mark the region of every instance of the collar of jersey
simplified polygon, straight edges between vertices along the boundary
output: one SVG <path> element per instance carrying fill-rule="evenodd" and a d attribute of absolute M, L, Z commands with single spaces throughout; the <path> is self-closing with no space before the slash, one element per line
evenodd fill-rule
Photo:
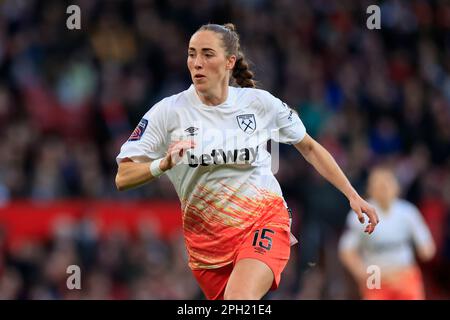
<path fill-rule="evenodd" d="M 202 102 L 199 97 L 197 93 L 193 84 L 192 83 L 188 90 L 189 94 L 189 98 L 194 105 L 201 108 L 211 110 L 213 110 L 225 108 L 230 109 L 230 107 L 234 107 L 235 106 L 236 94 L 234 90 L 236 88 L 229 86 L 228 95 L 227 99 L 222 103 L 218 105 L 212 106 L 207 105 Z"/>
<path fill-rule="evenodd" d="M 385 211 L 381 209 L 381 208 L 377 202 L 371 198 L 370 198 L 368 202 L 376 209 L 377 213 L 383 214 L 382 215 L 384 219 L 386 215 L 387 216 L 392 216 L 392 214 L 394 206 L 396 206 L 398 202 L 398 198 L 392 201 L 389 211 Z"/>

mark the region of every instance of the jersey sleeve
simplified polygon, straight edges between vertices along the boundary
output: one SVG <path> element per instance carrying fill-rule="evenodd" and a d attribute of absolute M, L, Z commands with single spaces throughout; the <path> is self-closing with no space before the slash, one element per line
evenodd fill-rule
<path fill-rule="evenodd" d="M 269 93 L 265 92 L 264 98 L 265 102 L 268 106 L 269 110 L 271 110 L 273 117 L 273 123 L 276 134 L 274 138 L 277 142 L 289 144 L 295 144 L 299 142 L 303 139 L 306 134 L 306 129 L 297 112 L 291 108 L 285 103 L 280 100 Z"/>
<path fill-rule="evenodd" d="M 357 218 L 356 214 L 352 211 L 350 211 L 347 218 L 346 228 L 341 237 L 338 246 L 340 251 L 352 250 L 356 250 L 360 247 L 363 234 L 361 230 L 361 226 Z"/>
<path fill-rule="evenodd" d="M 432 236 L 419 210 L 415 206 L 411 204 L 410 207 L 408 218 L 411 228 L 412 238 L 416 246 L 421 246 L 429 244 L 432 240 Z"/>
<path fill-rule="evenodd" d="M 116 159 L 117 163 L 120 163 L 124 158 L 129 158 L 136 162 L 147 161 L 151 159 L 157 159 L 164 156 L 167 148 L 167 137 L 166 122 L 164 112 L 164 104 L 160 101 L 148 111 L 140 121 L 126 142 L 122 146 L 119 154 Z"/>

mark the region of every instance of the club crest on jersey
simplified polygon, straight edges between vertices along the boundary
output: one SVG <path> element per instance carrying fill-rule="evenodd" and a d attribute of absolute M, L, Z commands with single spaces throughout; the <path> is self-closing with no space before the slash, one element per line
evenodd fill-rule
<path fill-rule="evenodd" d="M 192 126 L 184 130 L 189 136 L 194 136 L 198 134 L 197 131 L 200 129 Z"/>
<path fill-rule="evenodd" d="M 148 123 L 148 120 L 143 118 L 139 123 L 132 133 L 128 140 L 129 141 L 136 141 L 140 140 L 147 127 Z"/>
<path fill-rule="evenodd" d="M 256 122 L 255 118 L 253 114 L 246 114 L 242 115 L 238 115 L 237 117 L 237 121 L 239 126 L 244 132 L 249 134 L 253 133 L 256 129 Z"/>

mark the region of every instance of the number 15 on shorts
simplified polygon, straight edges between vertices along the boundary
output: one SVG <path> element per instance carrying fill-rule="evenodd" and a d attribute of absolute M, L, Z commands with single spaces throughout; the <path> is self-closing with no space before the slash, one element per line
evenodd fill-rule
<path fill-rule="evenodd" d="M 272 247 L 272 240 L 271 235 L 275 234 L 275 231 L 268 229 L 265 228 L 260 231 L 259 229 L 255 231 L 252 246 L 256 247 L 258 246 L 264 249 L 269 251 Z"/>

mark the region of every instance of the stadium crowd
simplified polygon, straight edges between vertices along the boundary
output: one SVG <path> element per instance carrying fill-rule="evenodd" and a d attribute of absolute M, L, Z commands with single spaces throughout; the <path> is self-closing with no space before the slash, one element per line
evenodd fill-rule
<path fill-rule="evenodd" d="M 309 133 L 330 151 L 358 190 L 364 191 L 368 171 L 376 164 L 386 163 L 393 167 L 401 183 L 402 195 L 420 209 L 437 245 L 437 256 L 423 267 L 428 298 L 450 298 L 450 2 L 443 0 L 389 0 L 381 2 L 381 30 L 368 30 L 366 8 L 376 1 L 236 0 L 137 0 L 21 1 L 7 0 L 0 3 L 0 207 L 13 200 L 29 199 L 44 201 L 73 198 L 94 199 L 161 199 L 178 201 L 170 182 L 164 177 L 143 188 L 121 193 L 115 189 L 116 155 L 144 113 L 161 98 L 186 89 L 191 84 L 186 65 L 187 43 L 190 36 L 201 24 L 234 22 L 241 37 L 244 52 L 250 60 L 260 87 L 272 92 L 298 111 Z M 10 253 L 2 245 L 7 230 L 0 231 L 0 299 L 54 299 L 189 299 L 202 297 L 185 263 L 186 255 L 181 235 L 169 241 L 158 239 L 148 230 L 142 230 L 135 239 L 119 231 L 102 240 L 86 220 L 56 230 L 49 242 L 27 244 Z M 292 249 L 293 258 L 284 272 L 280 289 L 267 297 L 275 299 L 341 299 L 358 297 L 337 256 L 336 246 L 349 209 L 345 197 L 312 170 L 292 146 L 281 146 L 280 169 L 277 175 L 288 203 L 294 213 L 294 231 L 301 243 Z M 66 267 L 70 264 L 80 264 L 84 273 L 83 290 L 66 291 Z M 71 3 L 81 7 L 81 30 L 68 30 L 66 8 Z"/>

